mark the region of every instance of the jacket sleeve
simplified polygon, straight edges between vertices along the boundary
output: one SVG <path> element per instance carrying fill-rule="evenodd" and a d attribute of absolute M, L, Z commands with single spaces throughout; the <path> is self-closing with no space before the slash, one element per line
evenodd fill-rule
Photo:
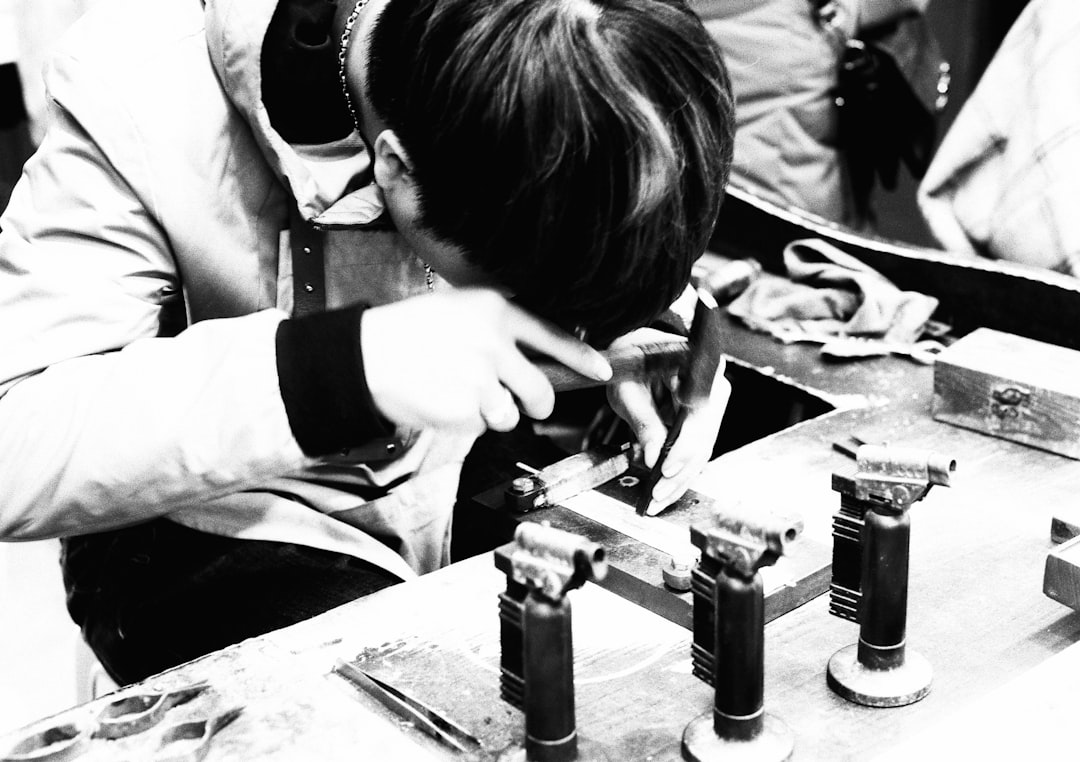
<path fill-rule="evenodd" d="M 283 314 L 273 309 L 239 318 L 202 321 L 174 337 L 163 335 L 167 315 L 181 307 L 179 278 L 168 241 L 153 217 L 153 203 L 109 159 L 112 147 L 138 144 L 122 113 L 114 116 L 115 130 L 91 134 L 68 104 L 53 102 L 51 129 L 37 154 L 27 164 L 0 227 L 0 539 L 35 539 L 97 531 L 136 522 L 249 486 L 269 476 L 293 472 L 309 462 L 292 433 L 277 381 L 275 339 Z"/>
<path fill-rule="evenodd" d="M 1080 218 L 1075 211 L 1080 192 L 1080 98 L 1077 94 L 1076 73 L 1080 67 L 1080 47 L 1075 43 L 1080 32 L 1080 6 L 1070 0 L 1030 3 L 1019 16 L 947 132 L 918 190 L 918 202 L 924 217 L 942 247 L 955 254 L 1000 259 L 1080 276 Z"/>

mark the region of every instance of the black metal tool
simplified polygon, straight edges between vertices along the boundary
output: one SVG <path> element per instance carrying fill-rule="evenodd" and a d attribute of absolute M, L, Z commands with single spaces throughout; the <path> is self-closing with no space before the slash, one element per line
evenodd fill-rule
<path fill-rule="evenodd" d="M 333 671 L 372 697 L 423 732 L 461 752 L 475 751 L 480 748 L 480 740 L 464 728 L 407 693 L 343 660 L 337 660 Z"/>
<path fill-rule="evenodd" d="M 763 760 L 787 760 L 795 746 L 791 732 L 782 721 L 764 712 L 764 596 L 760 568 L 774 564 L 801 531 L 801 523 L 718 510 L 711 522 L 691 527 L 691 542 L 702 551 L 693 573 L 694 623 L 692 662 L 694 675 L 715 688 L 713 709 L 692 721 L 683 733 L 682 748 L 683 759 L 702 762 L 728 758 Z"/>
<path fill-rule="evenodd" d="M 853 448 L 858 468 L 854 475 L 833 474 L 831 487 L 841 495 L 841 509 L 834 517 L 833 581 L 830 592 L 830 613 L 860 624 L 859 642 L 840 650 L 829 661 L 827 679 L 829 686 L 842 697 L 859 704 L 878 707 L 900 706 L 916 702 L 929 694 L 933 671 L 926 659 L 906 646 L 906 632 L 910 531 L 909 506 L 924 498 L 933 485 L 948 486 L 956 464 L 952 459 L 927 450 L 863 444 Z"/>
<path fill-rule="evenodd" d="M 677 387 L 674 392 L 676 414 L 655 464 L 643 484 L 637 508 L 638 515 L 645 514 L 651 502 L 653 490 L 662 476 L 662 468 L 690 413 L 708 400 L 722 359 L 720 311 L 715 299 L 708 291 L 698 289 L 698 298 L 689 337 L 690 357 L 679 373 Z"/>
<path fill-rule="evenodd" d="M 861 592 L 862 559 L 863 555 L 862 534 L 867 503 L 855 499 L 853 488 L 840 490 L 840 508 L 833 517 L 832 528 L 833 539 L 829 610 L 834 615 L 854 622 L 858 622 L 858 604 Z M 868 443 L 853 434 L 842 441 L 832 442 L 833 449 L 855 460 L 858 448 Z M 834 476 L 834 490 L 836 485 Z"/>
<path fill-rule="evenodd" d="M 527 523 L 517 526 L 514 541 L 495 551 L 495 566 L 507 575 L 507 589 L 499 598 L 501 655 L 501 694 L 503 699 L 525 713 L 526 739 L 524 747 L 515 758 L 535 762 L 567 762 L 580 759 L 605 759 L 603 752 L 580 736 L 576 729 L 570 604 L 566 594 L 588 581 L 602 578 L 607 570 L 604 548 L 576 535 L 541 524 Z"/>

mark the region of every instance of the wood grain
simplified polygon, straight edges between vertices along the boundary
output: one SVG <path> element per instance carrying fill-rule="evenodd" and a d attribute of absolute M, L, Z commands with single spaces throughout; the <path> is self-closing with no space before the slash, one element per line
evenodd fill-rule
<path fill-rule="evenodd" d="M 505 587 L 505 577 L 495 569 L 491 554 L 485 554 L 334 610 L 316 618 L 199 659 L 151 679 L 140 687 L 158 689 L 207 679 L 212 687 L 206 697 L 169 711 L 168 721 L 201 717 L 231 706 L 244 706 L 242 716 L 218 734 L 207 760 L 318 760 L 322 761 L 460 759 L 491 761 L 523 743 L 523 715 L 499 699 L 499 624 L 496 594 Z M 690 674 L 689 632 L 591 584 L 572 594 L 578 733 L 602 746 L 613 760 L 678 759 L 682 730 L 689 719 L 709 709 L 712 691 Z M 478 735 L 483 750 L 471 755 L 459 754 L 401 721 L 395 714 L 330 671 L 338 658 L 355 663 L 432 706 Z M 85 760 L 149 759 L 155 733 L 119 742 L 93 739 Z M 32 727 L 92 717 L 105 700 L 99 700 L 49 719 Z M 22 732 L 0 737 L 0 751 L 6 750 Z"/>
<path fill-rule="evenodd" d="M 979 329 L 960 340 L 939 355 L 935 364 L 933 414 L 935 419 L 1075 458 L 1080 459 L 1080 352 L 986 329 Z"/>
<path fill-rule="evenodd" d="M 812 600 L 765 625 L 765 706 L 793 729 L 798 760 L 868 759 L 891 749 L 899 759 L 965 757 L 965 749 L 1020 750 L 1029 732 L 1069 737 L 1060 731 L 1077 707 L 1074 682 L 1054 674 L 1077 669 L 1080 614 L 1042 594 L 1051 519 L 1077 507 L 1080 461 L 932 419 L 933 370 L 896 357 L 845 363 L 824 363 L 811 346 L 782 345 L 732 323 L 725 327 L 725 349 L 738 363 L 775 379 L 796 384 L 838 408 L 718 457 L 692 485 L 695 490 L 734 506 L 801 516 L 806 528 L 791 550 L 828 551 L 832 517 L 840 497 L 830 487 L 830 475 L 852 464 L 830 445 L 853 434 L 866 441 L 934 449 L 958 461 L 951 489 L 936 488 L 913 508 L 908 621 L 909 645 L 931 661 L 936 679 L 927 699 L 906 707 L 882 710 L 850 705 L 827 689 L 824 670 L 831 654 L 857 639 L 857 626 L 828 615 L 825 597 Z M 307 622 L 235 646 L 152 678 L 146 687 L 168 688 L 207 678 L 214 687 L 205 698 L 172 710 L 169 720 L 191 718 L 240 704 L 245 713 L 220 734 L 207 760 L 462 759 L 409 726 L 329 672 L 336 658 L 356 661 L 468 725 L 485 743 L 477 759 L 490 760 L 521 741 L 522 716 L 498 700 L 498 625 L 496 597 L 504 582 L 487 554 L 342 607 Z M 573 594 L 578 727 L 617 760 L 678 760 L 682 728 L 711 705 L 710 689 L 690 675 L 689 631 L 591 584 Z M 135 738 L 129 742 L 95 742 L 86 760 L 146 759 Z M 610 557 L 639 563 L 644 555 L 610 529 Z M 91 716 L 103 700 L 43 721 L 51 723 Z M 980 745 L 949 747 L 950 742 L 979 734 Z M 694 520 L 692 507 L 671 517 L 676 525 Z M 18 734 L 0 737 L 2 751 Z"/>
<path fill-rule="evenodd" d="M 1073 609 L 1080 610 L 1080 538 L 1074 538 L 1051 550 L 1047 556 L 1044 574 L 1043 591 L 1049 597 Z"/>

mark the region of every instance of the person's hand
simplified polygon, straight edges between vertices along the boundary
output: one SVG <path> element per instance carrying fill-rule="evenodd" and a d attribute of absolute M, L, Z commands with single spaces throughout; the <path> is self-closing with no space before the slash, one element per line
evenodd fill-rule
<path fill-rule="evenodd" d="M 521 412 L 535 419 L 544 419 L 552 412 L 555 394 L 549 381 L 523 354 L 522 347 L 546 355 L 584 375 L 603 381 L 611 377 L 611 368 L 599 352 L 565 332 L 522 310 L 494 291 L 483 289 L 465 289 L 429 294 L 366 310 L 361 322 L 361 344 L 366 380 L 375 405 L 387 419 L 407 427 L 479 432 L 487 428 L 499 431 L 511 431 L 519 422 Z"/>
<path fill-rule="evenodd" d="M 656 515 L 680 497 L 706 464 L 711 456 L 731 391 L 730 384 L 724 376 L 725 361 L 721 361 L 708 399 L 689 411 L 678 437 L 672 446 L 661 470 L 661 478 L 653 489 L 652 500 L 647 510 L 647 515 Z M 654 466 L 666 438 L 668 430 L 656 408 L 649 382 L 632 380 L 610 385 L 608 389 L 608 400 L 616 414 L 628 423 L 642 449 L 643 462 L 650 469 Z M 651 329 L 640 329 L 615 341 L 612 347 L 652 342 L 664 335 Z"/>

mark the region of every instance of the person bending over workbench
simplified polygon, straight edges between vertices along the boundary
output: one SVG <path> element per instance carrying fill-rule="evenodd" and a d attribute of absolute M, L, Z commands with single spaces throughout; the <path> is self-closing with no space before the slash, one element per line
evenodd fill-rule
<path fill-rule="evenodd" d="M 53 115 L 46 139 L 14 190 L 0 242 L 0 538 L 64 538 L 62 562 L 70 612 L 109 674 L 124 684 L 242 639 L 297 621 L 447 562 L 451 513 L 462 459 L 481 431 L 509 431 L 525 416 L 540 420 L 552 411 L 554 390 L 528 357 L 543 354 L 598 380 L 611 372 L 596 348 L 650 322 L 682 292 L 716 220 L 732 152 L 732 98 L 719 50 L 682 0 L 344 0 L 337 6 L 326 0 L 102 0 L 73 28 L 46 71 Z M 728 396 L 721 377 L 712 402 L 685 424 L 654 497 L 673 501 L 709 457 Z M 609 393 L 654 462 L 666 432 L 644 384 L 627 383 Z"/>

